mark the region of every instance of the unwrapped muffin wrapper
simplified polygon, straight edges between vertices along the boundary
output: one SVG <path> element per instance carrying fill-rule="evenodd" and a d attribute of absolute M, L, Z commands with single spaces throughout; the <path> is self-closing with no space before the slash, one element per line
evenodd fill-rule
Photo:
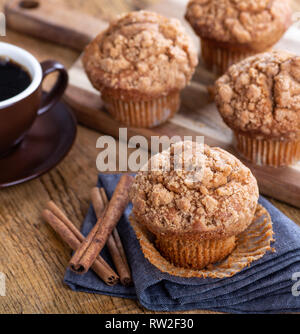
<path fill-rule="evenodd" d="M 188 278 L 192 277 L 209 278 L 222 278 L 231 277 L 239 272 L 244 268 L 248 266 L 254 261 L 263 257 L 266 252 L 272 250 L 271 244 L 274 240 L 273 235 L 272 221 L 270 216 L 266 209 L 260 205 L 258 205 L 252 224 L 242 233 L 238 236 L 236 242 L 237 246 L 226 259 L 218 263 L 206 267 L 205 269 L 199 270 L 177 267 L 164 258 L 155 247 L 155 236 L 141 224 L 137 222 L 134 216 L 130 216 L 130 221 L 138 239 L 143 253 L 150 263 L 156 267 L 161 271 L 176 276 Z"/>
<path fill-rule="evenodd" d="M 278 167 L 285 166 L 293 165 L 300 160 L 300 141 L 295 140 L 285 141 L 276 140 L 268 139 L 259 139 L 250 137 L 235 131 L 235 136 L 237 143 L 237 150 L 248 160 L 257 165 L 262 166 Z"/>
<path fill-rule="evenodd" d="M 128 126 L 139 128 L 150 128 L 158 126 L 174 116 L 175 113 L 179 110 L 180 104 L 180 92 L 176 91 L 160 97 L 145 101 L 146 100 L 134 101 L 125 101 L 110 95 L 103 94 L 102 97 L 106 107 L 110 113 L 115 119 Z"/>

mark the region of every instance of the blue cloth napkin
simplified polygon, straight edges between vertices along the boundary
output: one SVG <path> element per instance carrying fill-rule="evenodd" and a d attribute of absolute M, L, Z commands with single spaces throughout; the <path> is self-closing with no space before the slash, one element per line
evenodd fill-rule
<path fill-rule="evenodd" d="M 91 270 L 84 275 L 78 275 L 67 269 L 64 282 L 74 291 L 102 294 L 119 297 L 137 299 L 141 305 L 150 310 L 157 311 L 179 311 L 201 309 L 235 313 L 271 313 L 300 312 L 300 297 L 292 293 L 292 288 L 297 282 L 292 279 L 293 274 L 299 272 L 300 277 L 300 228 L 266 200 L 262 197 L 258 200 L 268 211 L 272 217 L 275 239 L 273 246 L 276 250 L 276 254 L 269 252 L 262 258 L 232 277 L 222 279 L 180 278 L 161 272 L 145 259 L 136 236 L 128 220 L 132 207 L 129 205 L 119 223 L 118 228 L 132 271 L 134 286 L 127 288 L 119 284 L 113 287 L 106 286 Z M 114 175 L 100 175 L 98 185 L 105 188 L 110 199 L 121 175 Z M 82 234 L 87 235 L 97 221 L 92 205 L 89 210 L 83 225 Z M 101 254 L 113 268 L 108 251 L 105 247 Z"/>

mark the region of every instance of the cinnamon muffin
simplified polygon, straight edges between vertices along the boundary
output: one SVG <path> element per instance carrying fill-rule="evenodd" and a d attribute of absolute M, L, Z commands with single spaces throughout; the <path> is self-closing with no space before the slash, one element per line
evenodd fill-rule
<path fill-rule="evenodd" d="M 201 37 L 202 55 L 204 62 L 208 68 L 218 74 L 223 74 L 229 66 L 251 55 L 268 51 L 283 35 L 291 23 L 291 11 L 287 0 L 191 0 L 188 5 L 186 14 L 186 18 L 190 23 L 197 35 Z"/>
<path fill-rule="evenodd" d="M 123 15 L 111 23 L 107 30 L 98 35 L 86 48 L 83 59 L 83 63 L 88 76 L 94 87 L 102 93 L 102 98 L 113 117 L 129 126 L 140 127 L 154 127 L 164 122 L 175 114 L 180 105 L 180 92 L 189 82 L 197 64 L 197 55 L 189 37 L 185 32 L 180 22 L 175 19 L 168 19 L 155 13 L 144 11 L 138 11 Z"/>
<path fill-rule="evenodd" d="M 137 175 L 130 194 L 132 200 L 134 218 L 156 236 L 156 245 L 161 254 L 176 266 L 189 268 L 200 269 L 224 259 L 232 252 L 235 247 L 237 235 L 244 231 L 251 224 L 256 210 L 259 193 L 256 180 L 248 168 L 243 165 L 238 159 L 220 148 L 211 148 L 206 145 L 186 141 L 172 145 L 170 149 L 153 157 L 146 166 Z"/>
<path fill-rule="evenodd" d="M 259 165 L 267 165 L 277 167 L 291 165 L 300 159 L 300 57 L 281 51 L 270 52 L 251 57 L 231 67 L 216 83 L 216 101 L 219 111 L 227 125 L 234 131 L 239 152 L 247 159 Z"/>

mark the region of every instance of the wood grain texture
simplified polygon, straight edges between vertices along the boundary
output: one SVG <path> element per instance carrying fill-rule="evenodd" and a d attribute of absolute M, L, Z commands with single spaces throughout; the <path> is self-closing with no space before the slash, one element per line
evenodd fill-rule
<path fill-rule="evenodd" d="M 96 157 L 99 152 L 95 148 L 96 142 L 100 134 L 79 125 L 77 140 L 71 152 L 61 164 L 50 172 L 40 178 L 19 186 L 0 191 L 0 272 L 7 274 L 7 297 L 0 297 L 0 313 L 144 313 L 148 312 L 139 306 L 135 301 L 111 297 L 72 292 L 62 283 L 64 272 L 70 258 L 70 251 L 47 225 L 42 221 L 40 214 L 46 203 L 51 199 L 64 208 L 75 224 L 79 227 L 87 211 L 89 204 L 89 194 L 97 179 L 97 172 L 95 164 Z M 16 44 L 29 50 L 41 61 L 50 58 L 57 59 L 70 68 L 78 57 L 79 53 L 59 46 L 9 31 L 8 36 L 0 40 Z M 59 0 L 71 8 L 81 10 L 88 14 L 109 16 L 129 9 L 129 4 L 144 3 L 152 1 L 86 0 Z M 273 204 L 300 225 L 300 210 L 273 200 Z M 46 88 L 53 83 L 51 79 L 46 84 Z M 198 313 L 211 313 L 207 311 L 192 311 Z M 0 9 L 3 5 L 5 0 L 0 0 Z M 300 10 L 300 4 L 297 0 L 298 5 Z"/>
<path fill-rule="evenodd" d="M 80 51 L 102 30 L 106 28 L 107 22 L 68 7 L 62 4 L 59 5 L 59 10 L 57 10 L 58 6 L 56 0 L 49 0 L 45 1 L 37 0 L 24 1 L 16 0 L 12 0 L 6 3 L 5 10 L 6 19 L 8 27 L 16 31 L 63 45 Z M 29 4 L 27 8 L 26 3 Z M 29 6 L 32 4 L 33 8 Z"/>

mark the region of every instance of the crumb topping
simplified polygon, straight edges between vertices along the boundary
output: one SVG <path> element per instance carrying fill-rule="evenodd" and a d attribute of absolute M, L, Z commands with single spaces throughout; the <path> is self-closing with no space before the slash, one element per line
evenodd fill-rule
<path fill-rule="evenodd" d="M 259 194 L 256 180 L 248 168 L 243 165 L 238 159 L 220 148 L 211 148 L 206 145 L 186 141 L 172 145 L 170 149 L 155 156 L 147 163 L 148 172 L 144 168 L 137 175 L 130 194 L 132 201 L 134 215 L 154 233 L 197 233 L 205 238 L 214 237 L 221 237 L 238 234 L 245 230 L 251 222 L 256 209 Z M 178 163 L 182 164 L 183 168 L 178 168 Z"/>
<path fill-rule="evenodd" d="M 211 39 L 222 42 L 237 43 L 245 44 L 249 43 L 258 50 L 261 50 L 276 43 L 289 26 L 291 22 L 291 12 L 288 1 L 284 0 L 191 0 L 188 5 L 187 9 L 186 18 L 201 37 Z"/>
<path fill-rule="evenodd" d="M 264 137 L 293 139 L 297 139 L 300 135 L 300 57 L 281 51 L 275 51 L 270 53 L 266 53 L 254 56 L 232 66 L 216 83 L 216 103 L 223 118 L 228 125 L 234 129 Z"/>
<path fill-rule="evenodd" d="M 179 90 L 185 87 L 191 78 L 198 61 L 196 51 L 189 36 L 185 32 L 179 20 L 166 18 L 158 14 L 146 11 L 138 11 L 123 15 L 111 23 L 108 29 L 99 35 L 86 49 L 83 60 L 84 65 L 91 81 L 95 88 L 101 90 L 105 87 L 129 91 L 134 90 L 147 95 L 160 95 L 173 90 Z"/>

